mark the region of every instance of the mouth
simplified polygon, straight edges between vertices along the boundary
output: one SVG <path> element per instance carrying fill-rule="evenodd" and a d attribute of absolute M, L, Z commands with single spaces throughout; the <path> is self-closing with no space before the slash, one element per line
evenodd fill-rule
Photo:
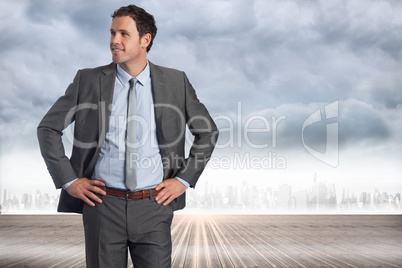
<path fill-rule="evenodd" d="M 116 53 L 121 52 L 123 52 L 125 50 L 117 48 L 112 48 L 112 52 Z"/>

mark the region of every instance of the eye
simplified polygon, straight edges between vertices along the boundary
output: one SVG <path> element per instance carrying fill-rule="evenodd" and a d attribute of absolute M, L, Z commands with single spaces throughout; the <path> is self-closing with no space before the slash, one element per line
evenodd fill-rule
<path fill-rule="evenodd" d="M 123 36 L 128 36 L 128 34 L 123 32 L 122 35 Z"/>

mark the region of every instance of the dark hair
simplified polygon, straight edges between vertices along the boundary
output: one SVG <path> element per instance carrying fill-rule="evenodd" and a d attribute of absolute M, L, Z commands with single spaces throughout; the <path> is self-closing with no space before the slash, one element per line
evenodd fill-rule
<path fill-rule="evenodd" d="M 112 16 L 113 19 L 117 17 L 128 16 L 132 18 L 136 23 L 137 30 L 139 33 L 140 38 L 148 33 L 151 35 L 151 39 L 150 43 L 147 48 L 147 52 L 149 52 L 152 45 L 157 32 L 157 26 L 156 28 L 154 17 L 143 9 L 135 5 L 128 5 L 128 6 L 120 8 L 113 13 Z"/>

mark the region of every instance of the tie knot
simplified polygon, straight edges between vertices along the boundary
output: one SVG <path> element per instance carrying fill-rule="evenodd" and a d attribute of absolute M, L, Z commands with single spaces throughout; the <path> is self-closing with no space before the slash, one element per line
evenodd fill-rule
<path fill-rule="evenodd" d="M 136 80 L 138 79 L 134 77 L 130 79 L 130 88 L 134 88 L 138 80 Z"/>

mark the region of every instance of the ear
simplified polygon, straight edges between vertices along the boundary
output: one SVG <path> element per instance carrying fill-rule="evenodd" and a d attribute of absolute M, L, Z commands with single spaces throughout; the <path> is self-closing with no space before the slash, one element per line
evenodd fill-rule
<path fill-rule="evenodd" d="M 142 48 L 146 48 L 148 47 L 150 43 L 152 38 L 151 35 L 152 34 L 147 33 L 145 34 L 141 37 L 141 44 Z"/>

